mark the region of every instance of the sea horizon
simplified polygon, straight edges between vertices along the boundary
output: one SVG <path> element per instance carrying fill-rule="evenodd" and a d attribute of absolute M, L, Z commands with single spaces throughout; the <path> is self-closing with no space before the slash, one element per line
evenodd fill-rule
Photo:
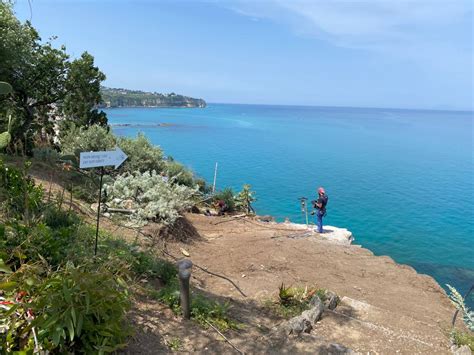
<path fill-rule="evenodd" d="M 227 105 L 250 106 L 255 106 L 296 107 L 321 108 L 332 109 L 330 108 L 339 109 L 363 109 L 386 110 L 402 110 L 417 111 L 450 112 L 470 113 L 474 114 L 474 108 L 468 109 L 444 108 L 412 108 L 404 107 L 364 106 L 358 106 L 334 105 L 336 106 L 329 105 L 289 104 L 283 104 L 249 103 L 242 103 L 220 102 L 205 102 L 209 105 Z M 189 108 L 203 108 L 201 107 L 179 107 L 184 109 Z"/>

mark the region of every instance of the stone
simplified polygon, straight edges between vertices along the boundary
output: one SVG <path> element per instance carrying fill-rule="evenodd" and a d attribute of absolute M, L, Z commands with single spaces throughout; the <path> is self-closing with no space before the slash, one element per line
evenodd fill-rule
<path fill-rule="evenodd" d="M 320 320 L 323 313 L 323 309 L 319 307 L 314 307 L 310 309 L 303 312 L 301 316 L 308 320 L 311 324 L 315 324 L 316 322 Z"/>
<path fill-rule="evenodd" d="M 453 354 L 456 355 L 471 355 L 472 353 L 468 345 L 463 345 L 463 346 L 456 348 L 458 349 L 453 350 Z"/>
<path fill-rule="evenodd" d="M 342 345 L 335 343 L 331 343 L 327 348 L 328 355 L 329 354 L 348 354 L 346 355 L 352 354 L 356 354 L 354 351 Z"/>
<path fill-rule="evenodd" d="M 313 296 L 309 302 L 310 307 L 312 308 L 316 307 L 321 309 L 324 310 L 324 305 L 320 298 L 316 295 L 314 296 Z"/>
<path fill-rule="evenodd" d="M 129 199 L 128 200 L 124 200 L 122 204 L 123 208 L 128 209 L 133 209 L 134 204 L 133 200 Z"/>
<path fill-rule="evenodd" d="M 283 327 L 285 330 L 286 335 L 292 335 L 299 336 L 302 332 L 308 333 L 311 331 L 312 327 L 311 323 L 304 317 L 302 316 L 298 316 L 291 318 Z"/>
<path fill-rule="evenodd" d="M 326 290 L 325 293 L 325 298 L 324 304 L 327 309 L 334 310 L 337 306 L 339 302 L 339 297 L 334 292 Z"/>
<path fill-rule="evenodd" d="M 258 220 L 262 222 L 273 222 L 275 221 L 274 217 L 269 215 L 264 215 L 266 216 L 258 216 Z"/>

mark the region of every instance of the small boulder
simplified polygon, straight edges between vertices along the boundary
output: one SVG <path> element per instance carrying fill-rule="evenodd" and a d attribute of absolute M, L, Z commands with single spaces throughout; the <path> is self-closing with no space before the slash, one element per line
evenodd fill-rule
<path fill-rule="evenodd" d="M 327 309 L 334 310 L 339 302 L 339 297 L 334 292 L 326 290 L 325 293 L 325 299 L 324 304 Z"/>
<path fill-rule="evenodd" d="M 128 200 L 124 200 L 122 203 L 123 208 L 128 209 L 133 209 L 134 205 L 134 204 L 133 200 L 129 199 Z"/>
<path fill-rule="evenodd" d="M 258 216 L 258 220 L 262 222 L 274 222 L 275 220 L 273 216 L 266 215 L 264 216 Z"/>
<path fill-rule="evenodd" d="M 323 312 L 323 308 L 321 307 L 314 307 L 310 309 L 303 312 L 301 316 L 305 318 L 307 320 L 312 324 L 314 324 L 321 319 Z"/>
<path fill-rule="evenodd" d="M 464 345 L 460 347 L 459 347 L 454 350 L 453 349 L 453 354 L 456 355 L 471 355 L 472 353 L 468 345 Z"/>
<path fill-rule="evenodd" d="M 298 316 L 291 318 L 283 327 L 286 335 L 292 335 L 299 336 L 302 332 L 308 333 L 311 331 L 312 327 L 311 323 L 304 317 L 302 316 Z"/>

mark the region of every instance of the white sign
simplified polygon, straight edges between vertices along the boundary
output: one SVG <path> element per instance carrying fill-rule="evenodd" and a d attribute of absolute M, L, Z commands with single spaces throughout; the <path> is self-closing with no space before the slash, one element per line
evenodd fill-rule
<path fill-rule="evenodd" d="M 118 146 L 114 151 L 87 152 L 80 152 L 80 168 L 84 169 L 87 168 L 110 166 L 114 165 L 116 170 L 128 157 Z"/>

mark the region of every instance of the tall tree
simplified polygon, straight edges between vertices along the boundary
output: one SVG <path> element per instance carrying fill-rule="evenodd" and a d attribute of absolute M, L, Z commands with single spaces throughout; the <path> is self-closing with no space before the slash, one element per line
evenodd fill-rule
<path fill-rule="evenodd" d="M 103 111 L 98 111 L 96 107 L 101 101 L 101 97 L 100 88 L 101 82 L 105 80 L 106 76 L 100 71 L 98 67 L 94 66 L 94 57 L 85 51 L 79 59 L 70 62 L 66 85 L 66 94 L 63 109 L 67 119 L 74 121 L 78 126 L 89 126 L 94 124 L 107 125 L 107 119 Z"/>
<path fill-rule="evenodd" d="M 15 17 L 11 3 L 0 0 L 0 81 L 5 81 L 11 84 L 13 88 L 13 93 L 5 97 L 0 98 L 0 129 L 8 124 L 5 119 L 7 111 L 12 114 L 13 120 L 11 130 L 12 142 L 20 141 L 26 144 L 30 151 L 33 139 L 48 133 L 52 133 L 54 121 L 52 118 L 57 117 L 73 120 L 79 126 L 97 123 L 106 124 L 107 120 L 105 114 L 96 110 L 95 106 L 101 101 L 100 94 L 100 82 L 105 79 L 105 75 L 95 66 L 93 57 L 86 52 L 78 59 L 70 61 L 65 47 L 55 48 L 51 42 L 42 42 L 37 32 L 29 22 L 22 23 Z"/>

